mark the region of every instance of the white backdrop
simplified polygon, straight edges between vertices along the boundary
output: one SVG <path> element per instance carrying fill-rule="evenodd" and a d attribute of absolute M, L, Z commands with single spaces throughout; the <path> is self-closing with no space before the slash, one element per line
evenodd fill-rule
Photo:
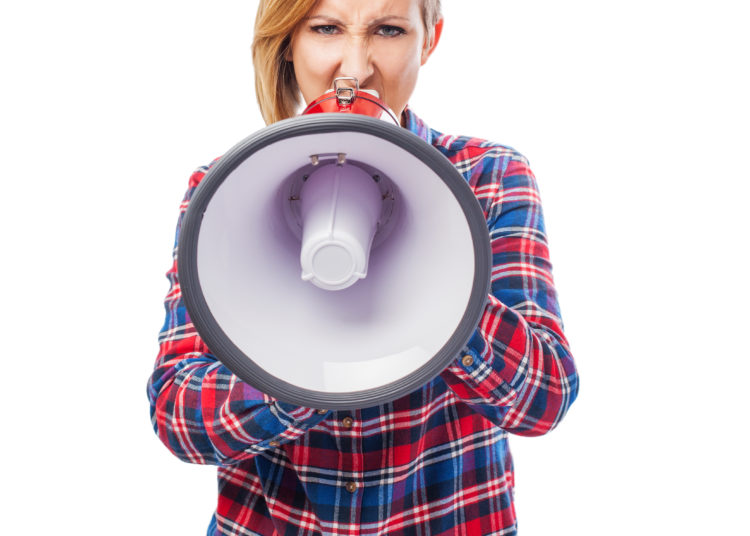
<path fill-rule="evenodd" d="M 743 511 L 748 499 L 747 414 L 748 342 L 747 214 L 749 121 L 748 33 L 743 1 L 477 1 L 446 0 L 444 38 L 424 71 L 411 107 L 437 129 L 487 138 L 514 146 L 528 157 L 539 180 L 564 318 L 581 376 L 581 395 L 560 428 L 539 439 L 512 438 L 517 474 L 517 507 L 522 535 L 750 534 Z M 3 534 L 204 534 L 216 497 L 214 468 L 186 465 L 170 455 L 151 431 L 145 388 L 156 351 L 177 209 L 191 172 L 262 126 L 252 88 L 250 45 L 255 1 L 95 1 L 4 3 L 0 11 L 2 200 L 2 326 L 4 353 L 2 468 Z"/>

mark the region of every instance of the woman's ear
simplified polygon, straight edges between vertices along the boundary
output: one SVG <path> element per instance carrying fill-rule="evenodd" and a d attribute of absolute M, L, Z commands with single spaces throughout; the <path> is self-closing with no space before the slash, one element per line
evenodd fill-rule
<path fill-rule="evenodd" d="M 426 35 L 421 57 L 421 65 L 424 65 L 436 47 L 439 41 L 442 32 L 444 20 L 442 18 L 437 21 L 430 35 Z"/>

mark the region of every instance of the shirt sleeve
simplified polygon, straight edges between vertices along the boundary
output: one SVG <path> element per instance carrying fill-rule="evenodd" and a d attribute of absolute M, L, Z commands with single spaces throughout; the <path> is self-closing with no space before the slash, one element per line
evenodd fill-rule
<path fill-rule="evenodd" d="M 497 154 L 494 158 L 485 157 L 480 169 L 469 178 L 487 218 L 492 251 L 491 292 L 477 328 L 461 355 L 442 372 L 441 376 L 457 397 L 509 432 L 529 436 L 540 435 L 552 430 L 560 421 L 578 394 L 578 376 L 563 329 L 556 293 L 553 282 L 541 205 L 536 181 L 525 158 L 512 150 L 491 149 Z"/>
<path fill-rule="evenodd" d="M 184 461 L 201 464 L 228 465 L 247 459 L 268 448 L 294 440 L 325 418 L 327 413 L 281 402 L 261 392 L 238 378 L 214 357 L 193 326 L 183 302 L 177 271 L 177 246 L 181 224 L 190 199 L 209 168 L 200 168 L 191 176 L 189 188 L 181 205 L 172 266 L 166 274 L 171 286 L 165 301 L 166 319 L 159 337 L 159 350 L 154 371 L 149 380 L 147 389 L 153 426 L 159 438 L 174 454 Z"/>

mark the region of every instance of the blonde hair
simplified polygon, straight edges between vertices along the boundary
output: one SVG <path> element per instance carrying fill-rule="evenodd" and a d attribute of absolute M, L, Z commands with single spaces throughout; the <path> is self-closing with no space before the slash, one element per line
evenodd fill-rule
<path fill-rule="evenodd" d="M 292 63 L 286 60 L 294 31 L 315 5 L 318 0 L 260 0 L 255 23 L 252 53 L 255 75 L 255 86 L 257 99 L 264 121 L 268 124 L 294 116 L 300 103 L 300 94 Z M 423 23 L 431 43 L 435 25 L 441 17 L 440 0 L 421 0 Z"/>

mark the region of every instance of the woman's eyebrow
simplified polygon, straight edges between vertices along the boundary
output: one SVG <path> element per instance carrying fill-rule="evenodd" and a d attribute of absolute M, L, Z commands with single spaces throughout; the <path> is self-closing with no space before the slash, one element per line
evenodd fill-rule
<path fill-rule="evenodd" d="M 410 22 L 410 19 L 406 17 L 395 15 L 385 15 L 387 16 L 380 17 L 370 22 L 369 25 L 373 26 L 376 25 L 381 24 L 385 22 L 392 22 L 399 21 Z"/>
<path fill-rule="evenodd" d="M 310 21 L 311 20 L 317 19 L 328 22 L 336 24 L 343 24 L 343 22 L 336 18 L 332 16 L 326 15 L 313 15 L 305 18 L 304 20 Z"/>

